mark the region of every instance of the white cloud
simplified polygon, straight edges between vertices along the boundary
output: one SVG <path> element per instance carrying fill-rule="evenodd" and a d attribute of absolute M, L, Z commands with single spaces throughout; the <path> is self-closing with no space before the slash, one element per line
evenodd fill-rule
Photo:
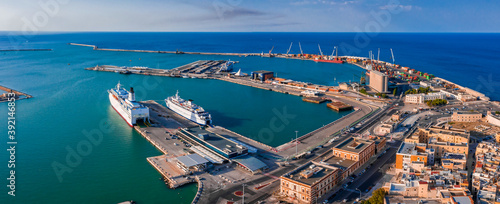
<path fill-rule="evenodd" d="M 319 4 L 328 5 L 346 5 L 355 3 L 357 1 L 351 0 L 303 0 L 299 1 L 293 1 L 292 0 L 291 5 L 298 5 L 296 6 L 312 4 L 313 5 L 321 5 Z"/>
<path fill-rule="evenodd" d="M 383 10 L 395 10 L 406 11 L 417 10 L 421 10 L 421 7 L 410 5 L 396 5 L 390 4 L 392 5 L 386 5 L 378 7 Z"/>

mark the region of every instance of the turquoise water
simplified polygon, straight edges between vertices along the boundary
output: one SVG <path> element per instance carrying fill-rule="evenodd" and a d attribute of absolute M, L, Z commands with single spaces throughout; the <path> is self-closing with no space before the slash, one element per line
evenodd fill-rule
<path fill-rule="evenodd" d="M 34 98 L 16 102 L 16 132 L 18 144 L 16 154 L 16 197 L 7 196 L 7 187 L 0 196 L 1 203 L 115 203 L 127 200 L 135 200 L 141 203 L 191 203 L 196 191 L 196 184 L 173 190 L 167 188 L 154 168 L 147 163 L 146 157 L 161 155 L 151 144 L 130 128 L 110 106 L 106 91 L 119 81 L 126 86 L 135 86 L 137 100 L 161 100 L 178 90 L 183 98 L 192 99 L 212 114 L 214 123 L 244 135 L 274 146 L 290 141 L 295 135 L 294 130 L 303 135 L 348 113 L 339 114 L 326 108 L 325 104 L 318 105 L 304 102 L 298 97 L 239 85 L 216 80 L 190 79 L 144 76 L 88 71 L 83 68 L 102 64 L 147 66 L 158 68 L 171 68 L 200 59 L 225 59 L 227 57 L 95 51 L 88 48 L 65 45 L 69 40 L 59 40 L 56 35 L 51 41 L 38 40 L 32 43 L 33 47 L 48 47 L 55 50 L 48 52 L 0 52 L 0 84 L 31 94 Z M 350 78 L 362 69 L 345 65 L 321 64 L 305 61 L 251 57 L 230 59 L 241 62 L 237 66 L 246 71 L 265 69 L 277 71 L 279 76 L 305 81 L 310 79 L 332 83 L 331 78 Z M 0 124 L 7 124 L 7 103 L 0 103 Z M 102 141 L 93 144 L 86 136 L 89 131 L 94 136 L 102 132 Z M 66 172 L 58 175 L 53 168 L 54 163 L 65 167 Z M 3 150 L 1 155 L 6 166 L 9 154 Z M 8 176 L 8 168 L 0 168 L 1 175 Z M 80 152 L 80 160 L 73 157 L 72 151 Z M 287 118 L 280 117 L 284 112 L 289 113 Z M 7 149 L 6 143 L 2 141 L 1 148 Z M 293 74 L 301 71 L 308 74 Z"/>

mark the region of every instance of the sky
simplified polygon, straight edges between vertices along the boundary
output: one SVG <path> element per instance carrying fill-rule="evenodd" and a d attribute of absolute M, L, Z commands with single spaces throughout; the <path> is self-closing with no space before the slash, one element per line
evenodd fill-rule
<path fill-rule="evenodd" d="M 221 32 L 383 32 L 500 32 L 500 4 L 494 0 L 479 0 L 475 1 L 465 0 L 139 0 L 1 0 L 0 5 L 0 31 L 22 31 L 26 32 L 51 31 L 139 31 L 154 32 L 158 31 Z"/>

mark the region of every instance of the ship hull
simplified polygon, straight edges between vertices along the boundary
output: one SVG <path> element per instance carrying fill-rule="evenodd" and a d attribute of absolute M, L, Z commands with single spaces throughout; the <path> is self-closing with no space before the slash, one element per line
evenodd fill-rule
<path fill-rule="evenodd" d="M 313 60 L 316 62 L 320 62 L 333 63 L 342 64 L 345 62 L 341 60 L 328 60 L 318 59 Z"/>
<path fill-rule="evenodd" d="M 196 114 L 190 111 L 178 106 L 179 105 L 175 104 L 169 100 L 165 100 L 166 106 L 171 110 L 175 112 L 181 116 L 194 122 L 201 125 L 209 125 L 211 124 L 211 120 L 204 120 L 201 118 Z"/>
<path fill-rule="evenodd" d="M 120 103 L 115 97 L 112 93 L 109 93 L 109 98 L 111 105 L 116 112 L 125 120 L 127 124 L 131 127 L 135 124 L 135 121 L 132 121 L 132 117 L 131 117 L 129 112 L 122 107 Z"/>

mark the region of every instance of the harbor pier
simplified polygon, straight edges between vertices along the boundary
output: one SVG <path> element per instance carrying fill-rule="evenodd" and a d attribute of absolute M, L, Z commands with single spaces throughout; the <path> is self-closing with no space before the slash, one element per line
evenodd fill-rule
<path fill-rule="evenodd" d="M 28 94 L 18 91 L 2 86 L 0 86 L 0 90 L 7 92 L 1 95 L 0 96 L 0 102 L 4 102 L 8 101 L 9 96 L 8 98 L 7 94 L 10 93 L 14 93 L 15 95 L 15 99 L 18 100 L 23 99 L 27 99 L 32 98 L 32 96 Z"/>

